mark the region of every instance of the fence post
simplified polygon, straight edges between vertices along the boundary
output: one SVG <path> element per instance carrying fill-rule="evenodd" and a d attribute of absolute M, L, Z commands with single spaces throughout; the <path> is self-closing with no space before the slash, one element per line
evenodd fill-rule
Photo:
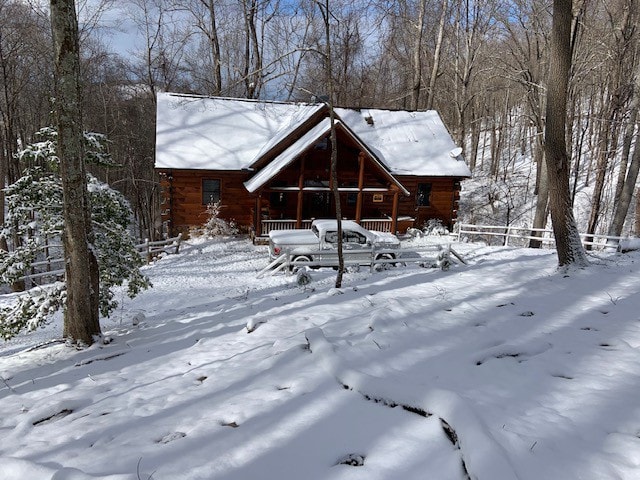
<path fill-rule="evenodd" d="M 150 264 L 151 260 L 151 256 L 150 243 L 149 238 L 145 238 L 145 242 L 144 242 L 146 253 L 147 264 Z"/>
<path fill-rule="evenodd" d="M 176 244 L 175 254 L 178 254 L 182 238 L 182 233 L 181 231 L 178 235 L 177 239 Z"/>
<path fill-rule="evenodd" d="M 372 246 L 371 253 L 370 272 L 371 273 L 373 273 L 375 269 L 376 250 L 375 246 Z"/>

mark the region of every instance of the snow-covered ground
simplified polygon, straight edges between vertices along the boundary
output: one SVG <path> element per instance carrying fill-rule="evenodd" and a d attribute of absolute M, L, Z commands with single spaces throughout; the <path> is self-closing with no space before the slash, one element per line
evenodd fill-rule
<path fill-rule="evenodd" d="M 111 342 L 79 351 L 54 343 L 38 348 L 30 347 L 60 335 L 59 317 L 47 328 L 0 345 L 0 480 L 76 480 L 100 478 L 115 480 L 223 479 L 227 480 L 432 479 L 444 480 L 639 479 L 640 469 L 640 253 L 593 256 L 590 269 L 557 273 L 555 252 L 455 244 L 469 262 L 445 272 L 412 264 L 374 273 L 366 269 L 346 274 L 342 290 L 333 289 L 334 271 L 314 271 L 312 284 L 298 287 L 294 276 L 280 275 L 258 279 L 255 273 L 267 264 L 267 249 L 243 240 L 191 240 L 180 255 L 168 256 L 145 268 L 155 287 L 132 301 L 123 296 L 123 307 L 102 325 Z"/>

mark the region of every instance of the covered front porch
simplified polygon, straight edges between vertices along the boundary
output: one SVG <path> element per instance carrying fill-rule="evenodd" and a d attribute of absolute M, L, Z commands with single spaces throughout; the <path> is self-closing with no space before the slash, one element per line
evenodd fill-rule
<path fill-rule="evenodd" d="M 298 189 L 287 187 L 273 187 L 259 194 L 256 199 L 254 229 L 257 236 L 267 236 L 270 231 L 292 229 L 308 229 L 314 219 L 329 218 L 336 218 L 335 204 L 332 192 L 326 187 L 315 186 Z M 414 219 L 406 216 L 398 217 L 398 206 L 400 191 L 396 188 L 379 188 L 372 192 L 363 189 L 344 187 L 339 189 L 340 195 L 341 215 L 343 219 L 353 220 L 369 230 L 388 232 L 404 232 L 413 225 Z"/>
<path fill-rule="evenodd" d="M 341 218 L 353 220 L 366 228 L 380 231 L 397 232 L 399 228 L 398 219 L 399 197 L 409 195 L 408 191 L 358 138 L 342 124 L 337 124 L 337 190 L 332 183 L 330 172 L 331 143 L 329 137 L 329 120 L 325 119 L 307 133 L 279 151 L 267 162 L 268 156 L 261 162 L 255 163 L 256 173 L 244 184 L 248 191 L 254 195 L 254 231 L 257 236 L 266 236 L 271 230 L 307 228 L 313 219 L 336 218 L 335 189 L 339 194 Z"/>

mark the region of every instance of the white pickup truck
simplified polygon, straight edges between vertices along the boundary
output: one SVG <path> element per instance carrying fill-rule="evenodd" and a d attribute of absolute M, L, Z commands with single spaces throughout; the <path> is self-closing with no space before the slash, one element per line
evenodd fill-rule
<path fill-rule="evenodd" d="M 310 262 L 314 267 L 331 266 L 337 266 L 338 262 L 337 253 L 337 220 L 314 220 L 310 230 L 292 230 L 270 231 L 269 236 L 269 253 L 272 260 L 285 253 L 291 256 L 290 261 L 300 264 Z M 396 259 L 396 254 L 392 250 L 398 249 L 400 245 L 398 238 L 390 233 L 370 231 L 365 229 L 353 221 L 342 220 L 343 253 L 346 264 L 370 265 L 373 259 L 383 258 L 390 259 Z"/>

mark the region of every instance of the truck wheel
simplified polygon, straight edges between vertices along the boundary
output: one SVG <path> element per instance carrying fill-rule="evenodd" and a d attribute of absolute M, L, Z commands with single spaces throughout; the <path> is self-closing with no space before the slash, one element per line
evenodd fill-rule
<path fill-rule="evenodd" d="M 309 256 L 304 255 L 300 255 L 300 256 L 293 257 L 291 261 L 290 271 L 294 272 L 301 268 L 305 268 L 307 266 L 304 264 L 311 262 L 312 258 Z"/>
<path fill-rule="evenodd" d="M 388 253 L 384 254 L 380 254 L 376 256 L 376 260 L 391 260 L 395 259 L 395 255 L 393 254 Z M 387 269 L 392 266 L 396 266 L 396 262 L 388 262 L 390 263 L 384 262 L 386 263 L 382 263 L 378 264 L 379 268 L 382 269 Z"/>

